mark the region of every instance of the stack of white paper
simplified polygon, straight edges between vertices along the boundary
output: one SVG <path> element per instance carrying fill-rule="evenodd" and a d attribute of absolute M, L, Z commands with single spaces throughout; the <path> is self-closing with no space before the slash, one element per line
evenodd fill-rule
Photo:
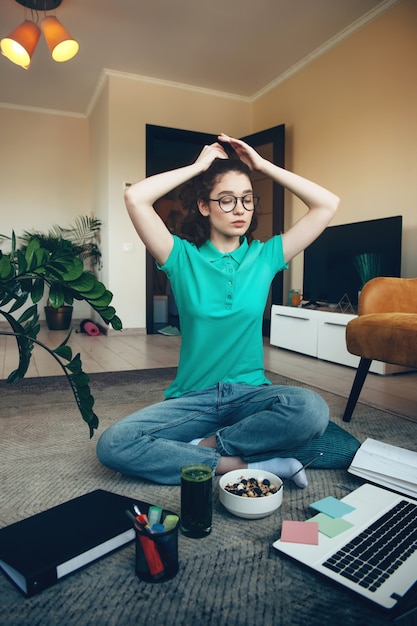
<path fill-rule="evenodd" d="M 417 452 L 398 447 L 369 438 L 368 437 L 358 450 L 348 470 L 351 473 L 358 476 L 396 491 L 409 495 L 413 497 L 417 497 Z"/>

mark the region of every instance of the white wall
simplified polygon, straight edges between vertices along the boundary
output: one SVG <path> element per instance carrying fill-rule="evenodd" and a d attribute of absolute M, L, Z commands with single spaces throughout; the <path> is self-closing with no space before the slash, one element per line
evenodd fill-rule
<path fill-rule="evenodd" d="M 11 236 L 13 229 L 17 236 L 25 230 L 47 230 L 55 224 L 68 226 L 76 216 L 89 214 L 92 208 L 90 154 L 89 150 L 89 121 L 84 118 L 63 116 L 2 108 L 0 112 L 1 143 L 0 160 L 0 234 Z M 89 312 L 89 307 L 76 302 L 75 316 L 84 318 Z M 6 251 L 9 245 L 5 242 L 1 247 Z M 42 303 L 39 309 L 43 319 Z"/>
<path fill-rule="evenodd" d="M 417 3 L 413 0 L 404 0 L 377 19 L 257 101 L 254 106 L 254 131 L 276 124 L 278 119 L 286 124 L 286 166 L 291 169 L 328 187 L 341 197 L 340 208 L 332 223 L 338 224 L 397 215 L 403 215 L 403 246 L 402 273 L 404 277 L 417 277 L 417 115 Z M 299 289 L 302 285 L 303 254 L 291 263 L 288 286 Z M 289 196 L 286 202 L 286 228 L 298 218 L 304 209 L 297 200 Z"/>
<path fill-rule="evenodd" d="M 56 223 L 65 225 L 76 215 L 89 213 L 92 207 L 91 192 L 91 174 L 89 152 L 89 124 L 88 119 L 49 115 L 42 113 L 15 110 L 3 108 L 0 112 L 1 140 L 0 161 L 0 186 L 1 232 L 8 234 L 13 228 L 17 233 L 25 229 L 45 229 Z"/>

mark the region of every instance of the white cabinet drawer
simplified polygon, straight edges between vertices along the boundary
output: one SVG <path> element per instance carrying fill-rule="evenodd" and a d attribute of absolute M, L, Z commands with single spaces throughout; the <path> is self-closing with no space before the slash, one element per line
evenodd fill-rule
<path fill-rule="evenodd" d="M 272 345 L 312 356 L 317 356 L 317 319 L 305 314 L 302 310 L 298 309 L 294 310 L 295 316 L 291 310 L 287 313 L 276 309 L 279 307 L 272 307 L 271 320 L 271 336 L 270 340 Z"/>
<path fill-rule="evenodd" d="M 318 329 L 318 350 L 317 354 L 318 358 L 329 361 L 357 368 L 359 362 L 359 357 L 351 354 L 347 351 L 346 344 L 346 327 L 348 320 L 348 316 L 344 316 L 346 320 L 328 319 L 319 322 Z M 337 318 L 338 314 L 330 314 Z"/>

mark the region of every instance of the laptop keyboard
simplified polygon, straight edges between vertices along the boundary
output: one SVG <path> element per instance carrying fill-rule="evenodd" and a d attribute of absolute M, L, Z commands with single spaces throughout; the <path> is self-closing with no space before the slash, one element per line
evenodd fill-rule
<path fill-rule="evenodd" d="M 372 592 L 376 591 L 389 577 L 417 548 L 417 504 L 412 503 L 402 500 L 385 514 L 323 563 L 324 566 Z"/>

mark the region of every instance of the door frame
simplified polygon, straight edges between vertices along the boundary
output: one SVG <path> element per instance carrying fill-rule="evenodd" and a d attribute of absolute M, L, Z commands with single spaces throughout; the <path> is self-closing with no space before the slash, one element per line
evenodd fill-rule
<path fill-rule="evenodd" d="M 241 138 L 255 149 L 266 144 L 272 144 L 272 162 L 280 167 L 285 168 L 285 124 L 276 126 Z M 272 232 L 274 235 L 283 233 L 284 229 L 285 208 L 284 204 L 285 198 L 285 191 L 283 186 L 273 181 L 272 182 Z M 284 276 L 282 270 L 274 278 L 271 285 L 271 304 L 278 304 L 282 305 L 284 301 Z M 263 327 L 263 335 L 269 337 L 270 333 L 270 318 L 264 318 Z"/>

